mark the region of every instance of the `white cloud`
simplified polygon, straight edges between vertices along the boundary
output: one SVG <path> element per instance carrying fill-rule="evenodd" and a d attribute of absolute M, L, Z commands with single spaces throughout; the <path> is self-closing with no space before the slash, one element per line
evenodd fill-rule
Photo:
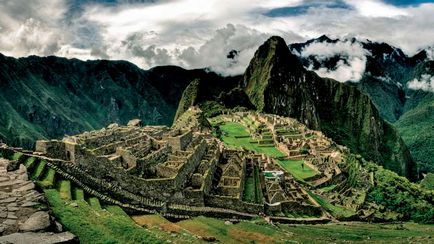
<path fill-rule="evenodd" d="M 427 59 L 431 61 L 434 61 L 434 47 L 430 47 L 425 50 L 427 55 Z"/>
<path fill-rule="evenodd" d="M 434 92 L 434 76 L 427 74 L 423 74 L 420 79 L 415 79 L 409 82 L 408 84 L 408 88 L 414 90 L 422 90 L 428 92 Z"/>
<path fill-rule="evenodd" d="M 360 13 L 360 15 L 368 17 L 386 17 L 390 18 L 408 15 L 408 14 L 404 9 L 400 8 L 390 5 L 384 3 L 380 1 L 372 0 L 347 0 L 346 2 L 350 5 L 354 6 L 356 10 Z"/>
<path fill-rule="evenodd" d="M 22 56 L 33 54 L 44 55 L 48 55 L 56 53 L 60 48 L 60 42 L 63 37 L 58 30 L 58 24 L 66 10 L 61 0 L 45 1 L 41 0 L 27 1 L 23 0 L 9 1 L 0 0 L 0 51 L 7 55 Z"/>
<path fill-rule="evenodd" d="M 99 58 L 128 60 L 146 69 L 156 65 L 172 64 L 190 68 L 210 67 L 218 72 L 226 74 L 239 74 L 243 72 L 255 50 L 268 36 L 277 35 L 283 36 L 288 43 L 299 42 L 325 34 L 336 37 L 349 37 L 368 38 L 374 41 L 383 41 L 402 48 L 410 54 L 434 44 L 434 3 L 408 7 L 395 7 L 378 0 L 344 0 L 351 8 L 329 8 L 323 4 L 311 4 L 306 0 L 273 0 L 269 1 L 257 0 L 213 0 L 201 1 L 193 0 L 159 1 L 143 4 L 125 4 L 111 5 L 94 3 L 82 6 L 72 14 L 69 5 L 72 0 L 16 0 L 12 1 L 0 0 L 0 52 L 10 56 L 45 55 L 54 55 L 84 59 L 92 59 Z M 323 74 L 340 80 L 347 79 L 357 80 L 364 67 L 364 58 L 360 55 L 354 55 L 338 65 L 335 71 L 320 70 Z M 274 8 L 310 6 L 307 11 L 297 15 L 271 17 L 263 15 Z M 235 60 L 228 60 L 225 55 L 232 49 L 240 51 Z"/>
<path fill-rule="evenodd" d="M 319 62 L 323 62 L 336 56 L 340 56 L 343 60 L 339 60 L 333 69 L 329 69 L 321 67 L 315 70 L 311 64 L 308 69 L 315 71 L 319 76 L 331 78 L 342 82 L 351 81 L 356 82 L 361 79 L 366 67 L 366 55 L 370 54 L 364 49 L 360 43 L 348 41 L 339 41 L 335 43 L 319 42 L 314 42 L 302 49 L 299 55 L 306 58 L 312 56 Z"/>

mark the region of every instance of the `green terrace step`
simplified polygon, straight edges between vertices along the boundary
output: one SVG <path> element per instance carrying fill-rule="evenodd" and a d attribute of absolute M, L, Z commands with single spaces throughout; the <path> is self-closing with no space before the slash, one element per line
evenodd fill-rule
<path fill-rule="evenodd" d="M 92 197 L 88 199 L 88 201 L 89 205 L 95 209 L 99 210 L 103 209 L 101 207 L 101 205 L 98 198 L 94 197 Z"/>
<path fill-rule="evenodd" d="M 12 157 L 11 160 L 18 160 L 23 154 L 19 152 L 15 152 Z"/>
<path fill-rule="evenodd" d="M 123 216 L 129 218 L 130 218 L 128 214 L 120 207 L 115 205 L 108 205 L 104 207 L 106 208 L 105 209 L 109 212 L 116 215 Z"/>
<path fill-rule="evenodd" d="M 33 157 L 31 157 L 27 159 L 24 163 L 24 164 L 29 171 L 33 166 L 34 168 L 35 162 L 36 164 L 37 159 Z"/>
<path fill-rule="evenodd" d="M 35 167 L 35 168 L 32 174 L 32 178 L 35 180 L 37 180 L 43 175 L 46 164 L 46 162 L 42 160 L 40 160 Z"/>
<path fill-rule="evenodd" d="M 85 200 L 84 191 L 84 190 L 80 188 L 74 187 L 73 190 L 73 199 L 76 200 L 84 201 Z"/>
<path fill-rule="evenodd" d="M 68 180 L 61 180 L 59 183 L 58 190 L 61 198 L 65 200 L 72 200 L 71 187 L 71 182 Z"/>
<path fill-rule="evenodd" d="M 56 173 L 53 169 L 49 168 L 48 168 L 42 178 L 40 182 L 39 180 L 39 184 L 44 188 L 53 188 L 55 184 L 55 179 Z"/>

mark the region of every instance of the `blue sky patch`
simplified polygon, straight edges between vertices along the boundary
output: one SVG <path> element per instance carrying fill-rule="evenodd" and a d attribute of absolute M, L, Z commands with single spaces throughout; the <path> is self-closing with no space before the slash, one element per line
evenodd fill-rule
<path fill-rule="evenodd" d="M 416 6 L 423 3 L 434 3 L 434 1 L 424 0 L 384 0 L 385 3 L 397 6 L 402 6 L 400 7 L 407 6 Z"/>
<path fill-rule="evenodd" d="M 351 9 L 351 6 L 348 5 L 344 2 L 340 0 L 331 1 L 315 0 L 313 1 L 306 1 L 305 3 L 298 6 L 292 7 L 285 7 L 273 9 L 266 13 L 265 14 L 266 16 L 271 17 L 298 16 L 307 13 L 307 11 L 311 8 L 323 7 L 328 8 L 332 8 Z"/>

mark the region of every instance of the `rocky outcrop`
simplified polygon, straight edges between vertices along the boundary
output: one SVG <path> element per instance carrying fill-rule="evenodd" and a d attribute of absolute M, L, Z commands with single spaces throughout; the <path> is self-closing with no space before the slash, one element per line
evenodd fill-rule
<path fill-rule="evenodd" d="M 258 49 L 244 76 L 242 86 L 252 102 L 261 111 L 296 118 L 313 129 L 322 131 L 329 137 L 339 144 L 346 145 L 355 153 L 359 153 L 366 158 L 375 161 L 389 169 L 411 178 L 414 176 L 414 163 L 408 150 L 393 126 L 388 123 L 381 118 L 378 111 L 368 96 L 359 91 L 356 87 L 330 79 L 324 79 L 305 69 L 295 55 L 291 53 L 283 39 L 279 37 L 272 37 Z"/>
<path fill-rule="evenodd" d="M 174 121 L 177 121 L 180 116 L 191 106 L 199 105 L 204 112 L 204 114 L 208 114 L 212 113 L 216 110 L 223 111 L 221 110 L 226 108 L 231 109 L 237 107 L 241 107 L 249 109 L 253 109 L 255 108 L 248 97 L 243 90 L 238 87 L 241 77 L 236 76 L 234 77 L 226 77 L 220 80 L 216 79 L 196 79 L 192 81 L 184 91 L 181 99 L 179 102 L 178 109 Z"/>
<path fill-rule="evenodd" d="M 25 232 L 32 231 L 38 231 L 47 229 L 51 225 L 51 221 L 50 216 L 47 212 L 43 211 L 39 211 L 29 216 L 29 217 L 24 223 L 20 225 L 20 230 Z"/>
<path fill-rule="evenodd" d="M 45 205 L 45 199 L 43 195 L 36 191 L 34 183 L 30 181 L 25 166 L 21 164 L 18 169 L 12 168 L 7 169 L 9 165 L 14 164 L 15 161 L 11 161 L 0 158 L 0 243 L 50 243 L 75 242 L 77 241 L 74 235 L 68 232 L 58 233 L 52 231 L 61 232 L 62 228 L 59 223 L 55 222 Z"/>

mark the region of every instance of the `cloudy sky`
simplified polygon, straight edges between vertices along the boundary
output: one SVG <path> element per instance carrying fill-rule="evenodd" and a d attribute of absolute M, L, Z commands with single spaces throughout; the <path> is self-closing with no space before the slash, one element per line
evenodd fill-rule
<path fill-rule="evenodd" d="M 281 35 L 288 43 L 300 42 L 326 34 L 332 37 L 354 37 L 389 43 L 403 49 L 406 54 L 413 55 L 419 50 L 434 45 L 434 1 L 378 0 L 337 0 L 333 1 L 313 0 L 271 0 L 267 1 L 255 0 L 0 0 L 0 52 L 6 55 L 18 57 L 33 55 L 53 55 L 83 59 L 122 59 L 130 61 L 145 69 L 158 65 L 174 64 L 189 68 L 209 67 L 217 72 L 228 75 L 241 74 L 244 70 L 257 47 L 271 35 Z M 228 59 L 227 54 L 232 50 L 240 51 L 236 59 Z M 357 79 L 357 74 L 349 73 L 343 79 L 352 78 Z M 359 65 L 364 60 L 357 60 L 357 54 L 353 65 Z M 344 43 L 342 47 L 353 50 Z M 321 48 L 311 49 L 318 52 Z"/>

